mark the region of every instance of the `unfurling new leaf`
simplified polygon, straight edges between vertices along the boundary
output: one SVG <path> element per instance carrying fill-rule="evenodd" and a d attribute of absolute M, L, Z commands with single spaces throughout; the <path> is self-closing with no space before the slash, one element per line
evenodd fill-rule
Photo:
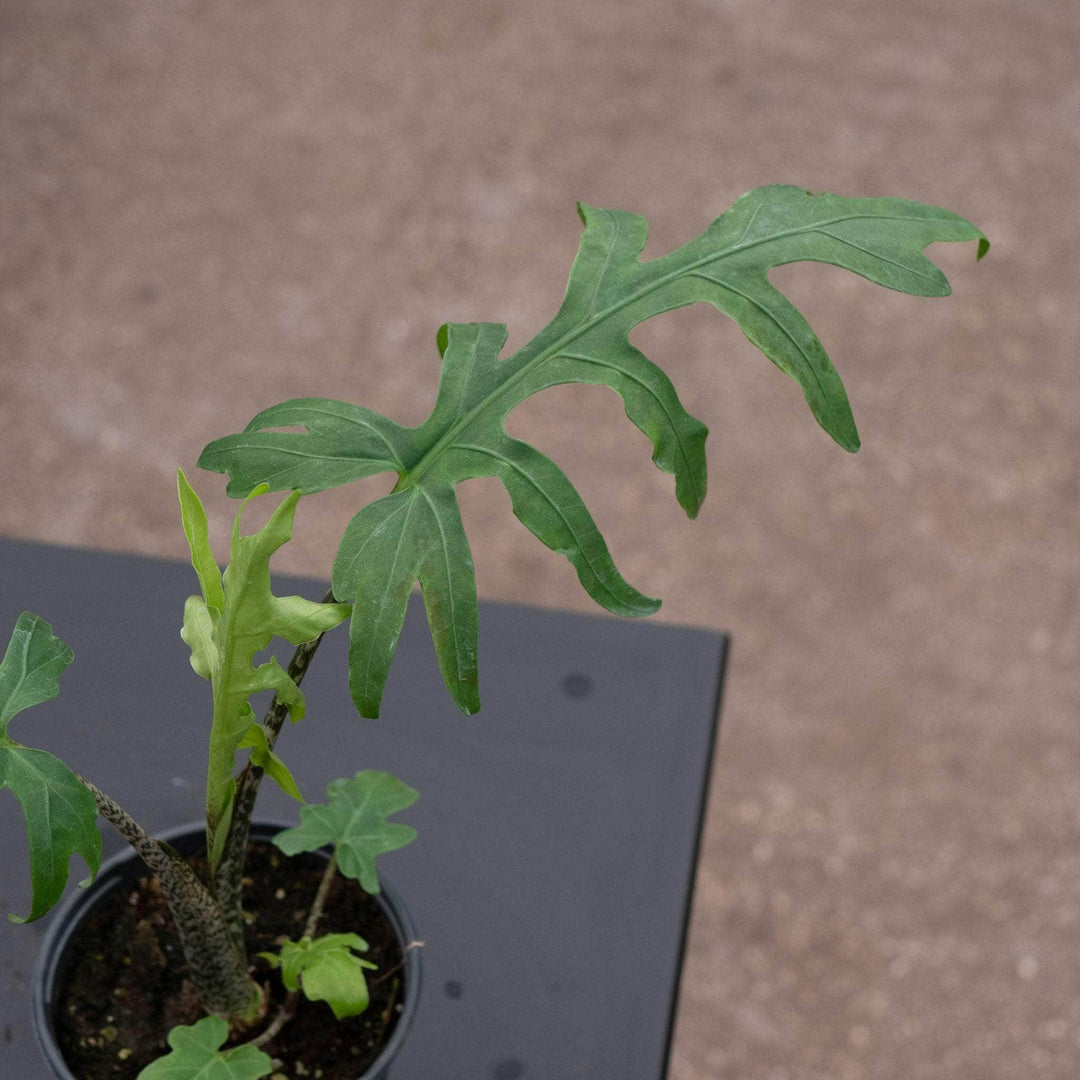
<path fill-rule="evenodd" d="M 412 826 L 387 821 L 388 817 L 412 805 L 419 796 L 418 792 L 389 773 L 372 770 L 357 772 L 352 779 L 336 779 L 327 786 L 328 804 L 307 804 L 300 810 L 300 825 L 277 832 L 272 842 L 287 855 L 317 850 L 327 845 L 333 845 L 339 870 L 347 877 L 358 881 L 366 893 L 375 894 L 380 891 L 375 860 L 378 855 L 403 847 L 414 840 L 418 834 Z"/>
<path fill-rule="evenodd" d="M 350 685 L 360 713 L 376 717 L 413 584 L 419 581 L 443 678 L 459 707 L 468 714 L 479 707 L 477 668 L 477 601 L 472 561 L 454 490 L 459 481 L 482 476 L 498 477 L 510 493 L 514 513 L 541 541 L 570 560 L 589 595 L 613 613 L 647 615 L 659 605 L 622 579 L 590 514 L 568 479 L 550 459 L 505 432 L 508 413 L 534 393 L 558 383 L 606 384 L 622 396 L 628 417 L 652 442 L 654 463 L 675 475 L 676 499 L 693 518 L 706 492 L 705 426 L 685 411 L 668 377 L 629 342 L 629 331 L 650 317 L 700 300 L 734 319 L 751 342 L 798 383 L 816 420 L 843 448 L 855 451 L 860 442 L 843 384 L 816 335 L 796 308 L 768 281 L 771 268 L 798 261 L 817 261 L 846 268 L 884 286 L 919 296 L 948 296 L 949 282 L 922 251 L 932 242 L 977 240 L 979 259 L 990 246 L 980 230 L 948 210 L 893 198 L 849 198 L 775 185 L 748 192 L 696 238 L 665 256 L 641 262 L 648 226 L 637 214 L 581 206 L 584 231 L 563 303 L 550 325 L 508 359 L 498 359 L 507 331 L 498 324 L 447 325 L 437 335 L 443 367 L 434 411 L 421 426 L 408 429 L 368 409 L 332 400 L 298 399 L 264 410 L 242 432 L 208 444 L 199 460 L 202 467 L 230 474 L 229 495 L 243 497 L 258 484 L 313 493 L 386 471 L 398 474 L 394 491 L 359 510 L 344 534 L 333 570 L 334 593 L 356 606 L 350 632 Z M 302 432 L 268 430 L 300 426 Z"/>
<path fill-rule="evenodd" d="M 253 658 L 277 636 L 294 645 L 309 641 L 342 622 L 350 612 L 349 604 L 323 604 L 297 596 L 277 597 L 271 592 L 270 556 L 290 538 L 299 492 L 294 490 L 277 508 L 265 526 L 252 535 L 241 535 L 241 516 L 248 501 L 267 490 L 259 486 L 251 492 L 233 522 L 230 563 L 222 576 L 210 554 L 206 518 L 199 499 L 181 471 L 178 480 L 182 517 L 202 595 L 188 598 L 181 635 L 192 651 L 191 662 L 195 671 L 212 682 L 213 712 L 208 763 L 207 797 L 208 847 L 212 855 L 221 853 L 219 831 L 230 809 L 235 754 L 242 745 L 252 746 L 256 760 L 292 796 L 299 798 L 299 792 L 283 761 L 271 754 L 264 734 L 258 726 L 248 698 L 259 691 L 271 690 L 288 709 L 291 720 L 304 716 L 305 700 L 299 688 L 273 657 L 255 668 Z"/>
<path fill-rule="evenodd" d="M 377 965 L 353 954 L 368 951 L 368 944 L 356 933 L 332 933 L 313 939 L 305 937 L 298 942 L 287 940 L 282 943 L 278 954 L 264 952 L 258 954 L 276 968 L 281 967 L 283 984 L 290 991 L 301 989 L 308 1000 L 328 1002 L 337 1020 L 358 1015 L 368 1008 L 369 994 L 364 970 L 376 970 Z"/>
<path fill-rule="evenodd" d="M 32 891 L 31 911 L 24 917 L 8 915 L 13 922 L 29 922 L 42 916 L 59 900 L 68 879 L 70 855 L 77 852 L 89 866 L 92 880 L 102 861 L 102 839 L 96 825 L 98 810 L 94 796 L 64 763 L 45 751 L 28 748 L 12 740 L 6 732 L 11 719 L 23 710 L 54 698 L 59 691 L 59 676 L 74 658 L 70 648 L 52 633 L 49 623 L 26 611 L 18 619 L 0 667 L 0 790 L 10 787 L 22 806 L 29 845 Z"/>

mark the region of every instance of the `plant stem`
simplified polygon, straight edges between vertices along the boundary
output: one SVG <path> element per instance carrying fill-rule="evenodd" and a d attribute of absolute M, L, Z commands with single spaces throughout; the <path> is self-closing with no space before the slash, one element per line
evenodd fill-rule
<path fill-rule="evenodd" d="M 85 778 L 78 777 L 96 799 L 99 811 L 129 843 L 158 879 L 177 927 L 192 979 L 202 1004 L 208 1011 L 246 1022 L 256 1019 L 263 1006 L 262 990 L 247 973 L 245 958 L 236 948 L 222 908 L 180 854 L 168 844 L 153 838 L 120 805 Z"/>
<path fill-rule="evenodd" d="M 214 893 L 222 907 L 234 940 L 244 956 L 244 925 L 242 903 L 242 883 L 251 818 L 264 770 L 248 761 L 238 776 L 231 822 L 212 885 Z M 314 640 L 297 646 L 287 670 L 288 676 L 299 686 L 322 639 L 322 634 Z M 287 706 L 275 697 L 262 722 L 269 748 L 273 749 L 288 712 Z M 322 603 L 332 603 L 335 599 L 331 588 L 324 597 Z"/>
<path fill-rule="evenodd" d="M 331 855 L 323 874 L 309 913 L 302 936 L 306 938 L 313 938 L 322 915 L 326 899 L 335 877 L 337 869 L 336 856 Z M 297 989 L 288 992 L 273 1020 L 261 1034 L 250 1042 L 253 1046 L 260 1047 L 271 1041 L 294 1016 L 301 992 Z"/>
<path fill-rule="evenodd" d="M 336 875 L 337 869 L 336 855 L 331 854 L 321 880 L 306 922 L 303 934 L 304 937 L 313 938 L 322 915 L 327 897 Z"/>

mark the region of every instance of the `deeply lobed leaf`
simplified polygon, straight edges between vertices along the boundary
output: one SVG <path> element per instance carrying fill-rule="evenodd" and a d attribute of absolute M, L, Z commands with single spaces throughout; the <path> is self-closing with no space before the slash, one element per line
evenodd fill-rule
<path fill-rule="evenodd" d="M 447 325 L 437 335 L 443 365 L 435 408 L 422 426 L 408 429 L 361 406 L 315 398 L 290 401 L 258 414 L 244 432 L 211 442 L 199 460 L 202 467 L 230 474 L 229 494 L 241 496 L 258 483 L 313 492 L 386 471 L 397 473 L 395 491 L 361 509 L 346 530 L 333 569 L 334 594 L 355 604 L 350 633 L 350 678 L 354 702 L 364 716 L 377 716 L 410 591 L 419 580 L 443 677 L 458 706 L 468 713 L 478 708 L 476 596 L 472 562 L 453 489 L 469 477 L 498 476 L 510 494 L 515 514 L 541 541 L 570 560 L 588 594 L 608 610 L 629 616 L 649 614 L 660 605 L 624 582 L 580 496 L 554 462 L 504 431 L 507 414 L 534 393 L 558 383 L 606 384 L 621 395 L 628 417 L 651 440 L 656 466 L 675 475 L 677 501 L 692 518 L 706 493 L 705 426 L 685 411 L 667 375 L 628 342 L 629 331 L 655 314 L 696 302 L 707 302 L 736 321 L 748 339 L 799 385 L 816 420 L 844 449 L 858 450 L 859 438 L 844 386 L 817 336 L 794 306 L 768 280 L 771 268 L 799 260 L 842 266 L 888 288 L 922 296 L 948 296 L 949 282 L 922 251 L 932 242 L 977 240 L 980 259 L 990 246 L 980 230 L 948 210 L 894 198 L 852 199 L 778 184 L 748 192 L 695 239 L 665 256 L 641 262 L 648 230 L 644 218 L 625 212 L 579 206 L 585 228 L 561 308 L 548 326 L 509 359 L 498 359 L 507 331 L 498 324 Z"/>

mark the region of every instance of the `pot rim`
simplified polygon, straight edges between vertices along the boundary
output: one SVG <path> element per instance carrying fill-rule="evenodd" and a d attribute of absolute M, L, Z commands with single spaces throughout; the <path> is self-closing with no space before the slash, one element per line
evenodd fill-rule
<path fill-rule="evenodd" d="M 60 959 L 89 909 L 130 874 L 124 872 L 130 866 L 146 869 L 138 854 L 128 846 L 109 856 L 102 864 L 92 883 L 65 898 L 54 910 L 37 955 L 31 977 L 34 1032 L 48 1063 L 58 1080 L 79 1080 L 70 1071 L 57 1043 L 53 1023 L 53 1000 Z M 397 933 L 403 957 L 405 992 L 401 1012 L 393 1033 L 378 1056 L 356 1080 L 382 1080 L 401 1048 L 418 1008 L 421 985 L 421 945 L 410 913 L 399 892 L 380 871 L 380 894 L 370 894 L 378 902 Z M 175 844 L 194 835 L 205 836 L 205 822 L 192 822 L 171 827 L 154 833 L 153 838 Z M 256 819 L 251 822 L 251 837 L 268 838 L 295 824 L 275 819 Z M 312 853 L 330 856 L 331 849 L 326 847 Z"/>

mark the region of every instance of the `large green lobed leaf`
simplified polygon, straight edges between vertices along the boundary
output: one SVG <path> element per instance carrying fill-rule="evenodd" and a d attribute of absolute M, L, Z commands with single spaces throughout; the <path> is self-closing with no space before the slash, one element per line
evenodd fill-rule
<path fill-rule="evenodd" d="M 43 916 L 59 899 L 68 880 L 70 856 L 77 852 L 85 861 L 94 877 L 102 859 L 102 839 L 96 824 L 98 809 L 93 794 L 63 762 L 47 752 L 22 746 L 6 734 L 11 719 L 26 708 L 52 699 L 59 693 L 59 676 L 74 658 L 71 650 L 41 617 L 25 612 L 20 615 L 0 666 L 0 789 L 10 788 L 22 806 L 29 847 L 32 893 L 31 910 L 25 917 L 8 914 L 13 922 L 28 922 Z"/>
<path fill-rule="evenodd" d="M 410 592 L 419 580 L 443 678 L 459 707 L 468 714 L 478 709 L 477 604 L 472 562 L 455 495 L 456 484 L 471 477 L 498 476 L 510 494 L 514 513 L 543 543 L 570 559 L 587 593 L 612 613 L 646 616 L 660 606 L 622 579 L 588 510 L 564 473 L 545 455 L 506 434 L 507 413 L 534 393 L 558 383 L 605 384 L 621 395 L 629 419 L 651 440 L 655 465 L 675 476 L 676 497 L 688 516 L 695 516 L 706 493 L 705 426 L 685 411 L 668 377 L 627 340 L 634 326 L 661 312 L 703 300 L 732 318 L 763 355 L 798 383 L 817 422 L 846 450 L 858 450 L 859 437 L 843 385 L 820 341 L 800 313 L 767 279 L 771 268 L 800 260 L 841 266 L 886 287 L 920 296 L 948 296 L 949 282 L 922 251 L 932 242 L 977 240 L 980 259 L 990 246 L 981 231 L 951 211 L 895 198 L 850 198 L 773 185 L 747 193 L 696 238 L 665 256 L 641 262 L 648 229 L 644 218 L 625 212 L 579 206 L 585 228 L 562 305 L 551 323 L 510 358 L 498 359 L 507 334 L 504 326 L 485 323 L 443 326 L 437 338 L 443 364 L 436 405 L 423 425 L 408 429 L 362 406 L 317 398 L 292 400 L 256 415 L 244 432 L 211 442 L 202 452 L 201 467 L 230 474 L 229 495 L 244 496 L 257 484 L 315 492 L 386 471 L 398 474 L 394 492 L 361 508 L 346 529 L 332 572 L 335 596 L 355 603 L 350 632 L 350 681 L 354 702 L 364 716 L 377 716 Z"/>

